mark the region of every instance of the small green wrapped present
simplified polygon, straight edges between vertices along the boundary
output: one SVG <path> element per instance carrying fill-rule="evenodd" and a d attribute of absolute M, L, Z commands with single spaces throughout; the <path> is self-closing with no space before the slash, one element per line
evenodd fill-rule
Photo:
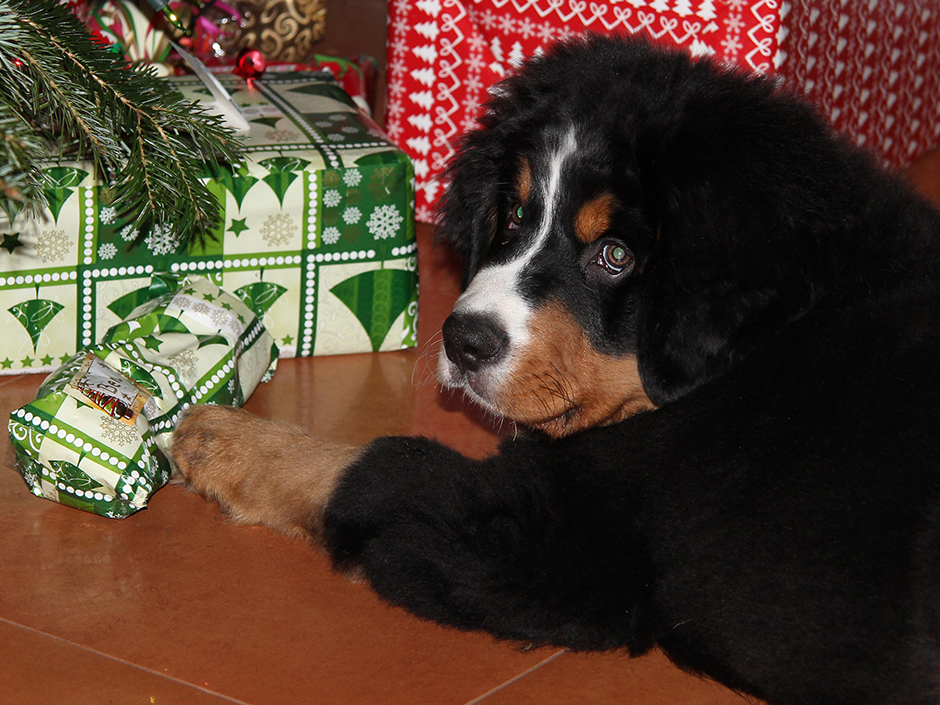
<path fill-rule="evenodd" d="M 257 316 L 240 299 L 223 291 L 206 278 L 156 274 L 149 288 L 132 292 L 138 304 L 124 321 L 109 329 L 100 343 L 73 355 L 41 384 L 35 400 L 11 414 L 9 429 L 20 472 L 35 495 L 105 516 L 123 518 L 145 506 L 153 492 L 168 481 L 171 471 L 166 455 L 169 438 L 181 412 L 194 403 L 241 405 L 259 383 L 272 373 L 278 357 L 277 347 Z"/>

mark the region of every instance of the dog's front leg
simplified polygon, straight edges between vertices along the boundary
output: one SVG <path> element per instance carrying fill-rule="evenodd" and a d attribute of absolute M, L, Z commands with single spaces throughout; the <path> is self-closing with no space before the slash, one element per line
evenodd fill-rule
<path fill-rule="evenodd" d="M 470 459 L 432 439 L 386 436 L 356 449 L 315 438 L 293 426 L 221 406 L 191 410 L 176 430 L 172 451 L 177 472 L 193 489 L 218 502 L 238 521 L 267 525 L 284 533 L 307 537 L 324 546 L 338 569 L 362 576 L 383 598 L 429 620 L 525 642 L 557 644 L 582 649 L 625 647 L 638 654 L 651 646 L 639 600 L 647 589 L 644 562 L 631 525 L 627 490 L 616 490 L 617 477 L 602 473 L 594 455 L 605 444 L 582 443 L 575 437 L 552 442 L 543 437 L 505 441 L 498 454 L 482 461 Z M 610 583 L 615 589 L 596 589 Z"/>
<path fill-rule="evenodd" d="M 263 524 L 288 535 L 316 538 L 322 523 L 322 512 L 342 471 L 359 457 L 359 449 L 314 437 L 297 427 L 282 421 L 258 417 L 238 408 L 215 406 L 195 406 L 186 413 L 174 434 L 171 453 L 176 477 L 204 496 L 218 502 L 238 523 Z"/>

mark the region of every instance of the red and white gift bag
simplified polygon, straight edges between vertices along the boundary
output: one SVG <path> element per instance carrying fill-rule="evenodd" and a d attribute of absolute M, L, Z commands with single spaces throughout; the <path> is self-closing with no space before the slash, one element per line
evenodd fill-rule
<path fill-rule="evenodd" d="M 415 160 L 417 216 L 420 221 L 432 221 L 436 202 L 444 185 L 438 179 L 462 133 L 473 127 L 490 85 L 512 70 L 523 59 L 543 50 L 551 42 L 587 31 L 640 35 L 764 73 L 780 73 L 817 103 L 834 124 L 878 152 L 890 164 L 898 166 L 918 156 L 935 143 L 940 127 L 937 112 L 940 101 L 940 11 L 935 0 L 794 0 L 785 3 L 778 0 L 390 0 L 387 132 Z"/>

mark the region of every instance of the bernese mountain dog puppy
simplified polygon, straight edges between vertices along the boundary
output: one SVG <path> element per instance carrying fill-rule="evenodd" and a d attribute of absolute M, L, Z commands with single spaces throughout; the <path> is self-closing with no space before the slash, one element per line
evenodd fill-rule
<path fill-rule="evenodd" d="M 428 438 L 381 438 L 357 449 L 310 437 L 299 429 L 227 408 L 194 407 L 176 431 L 173 449 L 177 471 L 195 490 L 219 502 L 239 521 L 260 523 L 323 543 L 339 570 L 359 572 L 383 598 L 426 619 L 511 640 L 641 654 L 658 645 L 679 665 L 776 705 L 940 704 L 940 216 L 895 175 L 830 130 L 819 116 L 776 81 L 631 39 L 588 37 L 560 44 L 497 86 L 478 129 L 467 135 L 451 167 L 439 235 L 463 256 L 465 290 L 444 326 L 439 378 L 487 408 L 532 429 L 505 440 L 496 456 L 474 461 Z"/>

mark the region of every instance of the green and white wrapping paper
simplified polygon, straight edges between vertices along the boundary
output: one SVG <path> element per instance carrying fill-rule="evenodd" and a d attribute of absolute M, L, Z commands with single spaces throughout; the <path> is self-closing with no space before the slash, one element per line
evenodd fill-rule
<path fill-rule="evenodd" d="M 9 334 L 0 338 L 0 375 L 53 370 L 79 348 L 93 344 L 126 314 L 119 302 L 134 290 L 147 286 L 153 272 L 201 273 L 244 301 L 264 323 L 285 357 L 390 350 L 415 346 L 418 278 L 413 211 L 413 169 L 409 160 L 325 73 L 301 72 L 269 75 L 251 87 L 231 74 L 219 77 L 245 114 L 252 130 L 243 137 L 247 164 L 235 172 L 222 167 L 206 178 L 224 210 L 213 239 L 180 252 L 174 231 L 157 230 L 140 242 L 131 224 L 121 219 L 113 205 L 115 193 L 94 179 L 89 164 L 61 165 L 47 170 L 55 185 L 47 190 L 50 206 L 45 220 L 0 214 L 0 323 Z M 173 78 L 187 99 L 210 101 L 211 97 L 198 78 Z"/>
<path fill-rule="evenodd" d="M 167 482 L 171 473 L 166 453 L 170 436 L 182 411 L 195 403 L 241 404 L 277 364 L 277 347 L 259 319 L 240 299 L 225 292 L 204 277 L 155 276 L 150 287 L 135 292 L 131 298 L 139 303 L 125 320 L 108 330 L 100 343 L 69 357 L 41 386 L 34 401 L 11 414 L 9 429 L 20 472 L 35 495 L 108 517 L 124 517 L 144 507 L 154 491 Z"/>

